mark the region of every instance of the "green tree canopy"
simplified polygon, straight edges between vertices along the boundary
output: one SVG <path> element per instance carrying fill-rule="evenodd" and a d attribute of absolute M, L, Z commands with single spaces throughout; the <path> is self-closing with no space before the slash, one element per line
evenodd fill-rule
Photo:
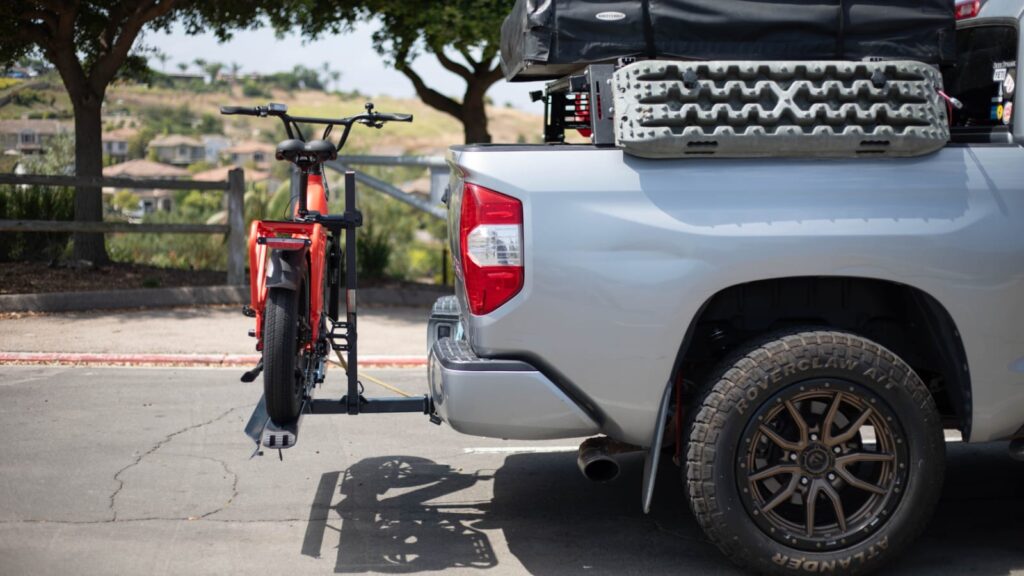
<path fill-rule="evenodd" d="M 503 77 L 497 60 L 501 23 L 513 6 L 513 0 L 451 0 L 443 2 L 412 2 L 405 0 L 364 0 L 357 2 L 330 0 L 295 0 L 273 11 L 272 18 L 276 28 L 281 31 L 297 25 L 305 34 L 315 37 L 328 33 L 340 33 L 349 30 L 356 22 L 377 21 L 383 26 L 372 36 L 376 50 L 411 81 L 419 97 L 427 104 L 456 118 L 463 123 L 466 142 L 491 142 L 485 111 L 485 98 L 487 90 Z M 412 66 L 416 58 L 423 53 L 434 56 L 444 68 L 462 78 L 467 85 L 461 100 L 445 95 L 433 88 Z M 357 88 L 358 79 L 353 79 L 353 87 Z"/>
<path fill-rule="evenodd" d="M 148 70 L 143 52 L 136 42 L 143 29 L 168 31 L 176 23 L 182 23 L 188 34 L 213 31 L 220 39 L 229 38 L 233 30 L 258 26 L 261 22 L 264 4 L 279 6 L 280 2 L 257 0 L 20 0 L 0 2 L 0 66 L 9 65 L 26 56 L 41 56 L 51 63 L 60 75 L 71 100 L 75 118 L 75 162 L 77 175 L 96 177 L 102 174 L 101 109 L 107 88 L 116 77 Z M 100 188 L 84 187 L 77 190 L 75 200 L 75 219 L 82 221 L 98 221 L 102 219 L 102 197 Z M 75 257 L 99 264 L 108 261 L 102 234 L 80 234 L 75 237 Z"/>

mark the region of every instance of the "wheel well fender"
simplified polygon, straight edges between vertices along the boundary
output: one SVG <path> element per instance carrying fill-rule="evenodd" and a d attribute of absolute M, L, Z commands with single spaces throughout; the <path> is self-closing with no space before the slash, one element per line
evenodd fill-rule
<path fill-rule="evenodd" d="M 820 326 L 852 332 L 875 341 L 897 354 L 915 369 L 928 386 L 949 425 L 959 428 L 967 440 L 970 436 L 972 408 L 970 372 L 960 333 L 946 308 L 935 298 L 920 288 L 892 281 L 861 277 L 815 276 L 761 280 L 729 286 L 718 291 L 703 303 L 687 327 L 678 350 L 670 382 L 686 379 L 696 382 L 731 351 L 764 333 L 790 327 Z M 683 387 L 683 395 L 694 391 Z"/>

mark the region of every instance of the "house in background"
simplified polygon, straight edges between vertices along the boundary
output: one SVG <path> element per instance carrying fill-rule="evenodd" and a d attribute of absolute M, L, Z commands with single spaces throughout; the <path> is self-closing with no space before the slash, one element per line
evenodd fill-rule
<path fill-rule="evenodd" d="M 143 159 L 137 159 L 106 167 L 102 172 L 105 177 L 135 178 L 144 179 L 186 179 L 190 177 L 188 170 L 179 167 Z M 168 212 L 174 209 L 174 191 L 162 189 L 153 190 L 149 189 L 136 189 L 131 191 L 140 198 L 140 208 L 147 214 L 158 210 Z M 119 189 L 113 188 L 104 188 L 103 192 L 112 196 Z"/>
<path fill-rule="evenodd" d="M 206 152 L 204 144 L 199 140 L 188 136 L 178 135 L 163 135 L 155 138 L 148 144 L 147 148 L 156 158 L 159 162 L 181 166 L 186 166 L 195 162 L 204 160 Z"/>
<path fill-rule="evenodd" d="M 107 132 L 104 132 L 102 136 L 103 154 L 111 159 L 115 163 L 127 161 L 129 141 L 138 134 L 138 131 L 132 128 L 121 128 Z"/>
<path fill-rule="evenodd" d="M 231 146 L 231 140 L 222 135 L 216 134 L 208 134 L 201 137 L 203 143 L 205 148 L 205 161 L 214 165 L 218 164 L 224 150 Z"/>
<path fill-rule="evenodd" d="M 268 143 L 256 141 L 245 141 L 224 149 L 223 153 L 231 164 L 238 166 L 254 166 L 265 169 L 274 158 L 276 149 L 274 145 Z"/>
<path fill-rule="evenodd" d="M 238 167 L 233 166 L 223 166 L 196 173 L 192 175 L 192 179 L 197 181 L 220 182 L 228 181 L 228 173 Z M 271 180 L 271 173 L 255 169 L 244 169 L 245 185 Z"/>
<path fill-rule="evenodd" d="M 27 119 L 0 121 L 0 142 L 4 151 L 14 151 L 24 154 L 33 154 L 44 153 L 51 140 L 58 135 L 72 132 L 70 125 L 54 120 Z"/>

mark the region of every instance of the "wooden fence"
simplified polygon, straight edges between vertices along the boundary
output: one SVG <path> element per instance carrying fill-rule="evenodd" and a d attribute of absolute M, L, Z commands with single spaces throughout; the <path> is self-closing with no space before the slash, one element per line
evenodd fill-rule
<path fill-rule="evenodd" d="M 132 224 L 124 222 L 99 222 L 20 220 L 0 220 L 0 232 L 60 232 L 83 233 L 175 233 L 198 234 L 226 234 L 228 255 L 227 283 L 232 286 L 245 284 L 245 268 L 246 250 L 244 222 L 244 171 L 240 168 L 229 171 L 227 180 L 222 182 L 212 182 L 185 180 L 156 179 L 114 178 L 105 177 L 95 178 L 72 176 L 0 174 L 0 184 L 70 187 L 93 187 L 133 189 L 201 190 L 226 192 L 228 200 L 228 223 L 224 225 L 186 224 Z"/>

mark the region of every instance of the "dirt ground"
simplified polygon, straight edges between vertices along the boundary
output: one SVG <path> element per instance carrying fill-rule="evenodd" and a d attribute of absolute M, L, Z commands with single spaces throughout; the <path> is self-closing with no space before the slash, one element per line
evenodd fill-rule
<path fill-rule="evenodd" d="M 61 265 L 50 266 L 47 262 L 2 262 L 0 266 L 0 294 L 13 294 L 110 290 L 119 289 L 157 288 L 218 285 L 226 283 L 226 273 L 221 271 L 171 269 L 140 265 L 118 263 L 95 268 L 78 268 Z"/>

